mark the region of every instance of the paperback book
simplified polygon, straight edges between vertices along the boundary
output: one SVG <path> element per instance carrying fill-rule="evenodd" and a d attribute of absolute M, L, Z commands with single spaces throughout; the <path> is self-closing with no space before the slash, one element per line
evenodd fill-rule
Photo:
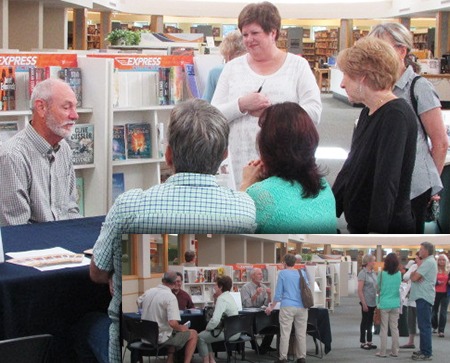
<path fill-rule="evenodd" d="M 125 131 L 125 126 L 123 125 L 114 125 L 113 128 L 112 152 L 112 160 L 125 160 L 126 158 L 126 154 Z"/>
<path fill-rule="evenodd" d="M 15 68 L 10 66 L 6 67 L 0 67 L 0 76 L 1 74 L 0 83 L 0 111 L 6 111 L 15 110 L 16 92 Z"/>
<path fill-rule="evenodd" d="M 76 165 L 94 164 L 94 124 L 78 124 L 74 126 L 74 130 L 71 136 L 67 140 L 72 150 L 73 154 L 73 164 Z"/>
<path fill-rule="evenodd" d="M 188 91 L 191 97 L 196 98 L 201 98 L 197 82 L 194 65 L 192 64 L 185 64 L 184 67 L 185 71 L 186 83 Z"/>
<path fill-rule="evenodd" d="M 129 159 L 150 158 L 152 157 L 151 146 L 151 127 L 149 123 L 131 123 L 126 125 L 127 143 L 127 156 Z"/>
<path fill-rule="evenodd" d="M 125 190 L 125 186 L 124 173 L 113 173 L 112 178 L 112 200 L 113 204 L 114 202 L 118 196 L 122 194 Z"/>
<path fill-rule="evenodd" d="M 82 103 L 82 74 L 80 68 L 62 68 L 58 73 L 60 78 L 69 84 L 69 85 L 75 94 L 77 101 L 77 107 L 81 107 Z"/>
<path fill-rule="evenodd" d="M 169 105 L 170 103 L 170 96 L 169 92 L 170 82 L 170 74 L 171 68 L 169 67 L 160 67 L 158 72 L 159 76 L 158 87 L 158 95 L 159 105 Z"/>

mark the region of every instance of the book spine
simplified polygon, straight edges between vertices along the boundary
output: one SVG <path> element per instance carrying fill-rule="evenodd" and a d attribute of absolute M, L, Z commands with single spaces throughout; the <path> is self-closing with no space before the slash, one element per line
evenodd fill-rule
<path fill-rule="evenodd" d="M 158 91 L 159 105 L 170 105 L 169 85 L 170 71 L 170 67 L 160 67 L 159 70 L 159 80 L 158 85 L 159 83 Z"/>
<path fill-rule="evenodd" d="M 183 99 L 183 68 L 180 66 L 174 66 L 170 68 L 170 90 L 169 88 L 170 102 L 172 104 L 176 104 L 180 103 Z"/>

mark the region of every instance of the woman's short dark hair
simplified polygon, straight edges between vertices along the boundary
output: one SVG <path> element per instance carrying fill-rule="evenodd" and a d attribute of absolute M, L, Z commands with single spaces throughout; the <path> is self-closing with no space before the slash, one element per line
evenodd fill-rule
<path fill-rule="evenodd" d="M 322 179 L 323 175 L 316 163 L 315 154 L 319 141 L 319 136 L 316 128 L 310 117 L 301 106 L 293 102 L 285 102 L 270 106 L 264 111 L 259 120 L 260 131 L 257 136 L 257 145 L 268 176 L 277 176 L 291 182 L 298 181 L 303 187 L 302 198 L 315 198 L 324 187 Z"/>
<path fill-rule="evenodd" d="M 389 253 L 386 257 L 384 263 L 384 271 L 388 272 L 388 274 L 392 274 L 391 275 L 395 273 L 399 270 L 399 261 L 398 257 L 396 253 Z"/>
<path fill-rule="evenodd" d="M 287 253 L 283 258 L 285 264 L 290 267 L 294 266 L 296 262 L 296 259 L 295 255 Z"/>
<path fill-rule="evenodd" d="M 229 291 L 231 291 L 232 285 L 232 281 L 230 277 L 228 276 L 221 276 L 223 277 L 218 277 L 216 281 L 217 285 L 222 288 L 222 292 Z"/>
<path fill-rule="evenodd" d="M 281 17 L 278 10 L 275 5 L 269 2 L 265 1 L 265 2 L 249 4 L 243 8 L 239 15 L 238 20 L 238 27 L 241 32 L 243 27 L 250 24 L 255 23 L 259 25 L 263 30 L 267 34 L 273 30 L 277 31 L 276 32 L 275 40 L 278 40 L 279 35 L 281 27 Z"/>

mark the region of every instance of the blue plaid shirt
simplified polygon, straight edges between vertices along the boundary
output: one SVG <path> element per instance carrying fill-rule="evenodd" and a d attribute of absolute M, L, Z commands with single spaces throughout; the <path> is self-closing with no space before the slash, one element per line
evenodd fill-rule
<path fill-rule="evenodd" d="M 110 331 L 110 363 L 120 362 L 120 347 L 118 343 L 120 306 L 122 294 L 121 283 L 121 248 L 122 234 L 144 234 L 181 233 L 204 234 L 208 233 L 223 234 L 253 233 L 256 227 L 256 214 L 254 202 L 246 193 L 231 190 L 218 185 L 213 175 L 189 173 L 179 173 L 170 177 L 165 183 L 154 186 L 146 190 L 138 189 L 129 190 L 118 197 L 107 215 L 100 234 L 94 248 L 94 260 L 98 269 L 115 272 L 113 276 L 114 294 L 109 307 L 109 314 L 113 322 Z"/>

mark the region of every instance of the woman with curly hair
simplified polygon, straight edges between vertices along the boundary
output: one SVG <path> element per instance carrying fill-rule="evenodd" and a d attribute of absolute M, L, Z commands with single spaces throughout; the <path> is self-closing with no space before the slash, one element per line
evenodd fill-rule
<path fill-rule="evenodd" d="M 394 253 L 389 253 L 385 258 L 383 271 L 378 275 L 377 282 L 379 293 L 379 302 L 378 306 L 380 310 L 381 314 L 380 345 L 380 351 L 375 355 L 378 357 L 387 357 L 386 353 L 388 328 L 390 328 L 392 339 L 392 344 L 390 356 L 397 357 L 399 352 L 399 332 L 398 328 L 399 310 L 401 304 L 400 295 L 401 273 L 399 270 L 399 261 L 397 255 Z"/>

